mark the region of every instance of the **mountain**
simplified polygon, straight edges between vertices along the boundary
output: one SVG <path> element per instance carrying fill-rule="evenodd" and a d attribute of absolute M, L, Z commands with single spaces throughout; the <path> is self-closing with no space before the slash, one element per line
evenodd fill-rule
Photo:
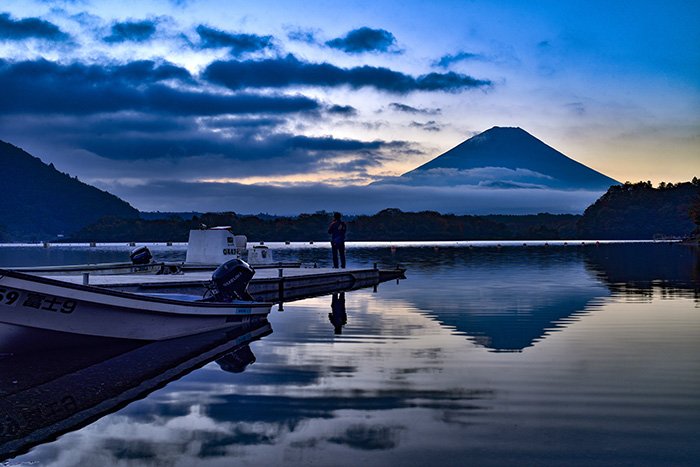
<path fill-rule="evenodd" d="M 53 239 L 60 234 L 70 234 L 105 216 L 116 216 L 126 218 L 138 218 L 139 212 L 126 202 L 111 194 L 84 183 L 57 170 L 12 144 L 0 141 L 0 166 L 2 170 L 3 180 L 0 186 L 0 209 L 3 215 L 0 219 L 0 241 L 36 241 Z"/>
<path fill-rule="evenodd" d="M 568 190 L 598 190 L 602 192 L 612 185 L 617 185 L 619 182 L 571 159 L 520 128 L 504 127 L 494 127 L 467 140 L 450 150 L 415 169 L 398 177 L 384 182 L 423 186 L 446 186 L 469 185 L 506 189 L 511 188 L 548 188 Z"/>

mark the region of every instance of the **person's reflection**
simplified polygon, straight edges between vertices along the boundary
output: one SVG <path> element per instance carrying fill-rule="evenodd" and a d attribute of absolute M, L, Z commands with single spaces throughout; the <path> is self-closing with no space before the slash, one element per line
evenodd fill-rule
<path fill-rule="evenodd" d="M 333 292 L 331 306 L 332 312 L 328 314 L 329 320 L 334 325 L 334 333 L 339 335 L 342 334 L 342 328 L 347 322 L 347 317 L 345 303 L 345 296 L 344 292 L 334 293 Z"/>

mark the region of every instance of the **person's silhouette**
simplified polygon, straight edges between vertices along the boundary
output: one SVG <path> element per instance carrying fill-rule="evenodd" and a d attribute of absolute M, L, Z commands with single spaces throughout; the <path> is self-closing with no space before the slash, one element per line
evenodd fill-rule
<path fill-rule="evenodd" d="M 342 215 L 338 212 L 334 212 L 334 219 L 329 226 L 328 232 L 331 236 L 332 255 L 334 268 L 338 268 L 339 266 L 338 256 L 340 256 L 340 268 L 346 268 L 345 244 L 345 240 L 347 229 L 347 225 L 341 219 Z"/>

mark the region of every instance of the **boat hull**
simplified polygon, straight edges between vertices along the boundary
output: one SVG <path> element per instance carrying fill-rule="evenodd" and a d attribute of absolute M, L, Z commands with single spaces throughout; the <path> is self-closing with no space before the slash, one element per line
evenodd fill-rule
<path fill-rule="evenodd" d="M 92 264 L 72 265 L 50 266 L 22 267 L 12 268 L 12 270 L 23 273 L 34 274 L 67 275 L 74 275 L 86 273 L 93 275 L 109 275 L 126 274 L 130 275 L 139 274 L 144 275 L 169 273 L 177 270 L 176 264 L 167 265 L 161 262 L 138 265 L 131 263 L 121 263 L 110 263 Z"/>
<path fill-rule="evenodd" d="M 0 270 L 0 322 L 22 328 L 46 330 L 88 336 L 144 340 L 161 340 L 214 330 L 252 321 L 267 316 L 271 307 L 270 303 L 240 302 L 224 303 L 194 302 L 106 290 L 90 286 L 85 286 L 8 271 Z"/>

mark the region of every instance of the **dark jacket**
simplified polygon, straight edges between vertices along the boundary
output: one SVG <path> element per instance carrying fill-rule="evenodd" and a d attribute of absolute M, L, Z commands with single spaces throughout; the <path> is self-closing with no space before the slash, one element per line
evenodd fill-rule
<path fill-rule="evenodd" d="M 329 226 L 328 233 L 331 234 L 331 243 L 336 244 L 345 242 L 345 236 L 347 229 L 345 222 L 341 221 L 334 220 Z"/>

